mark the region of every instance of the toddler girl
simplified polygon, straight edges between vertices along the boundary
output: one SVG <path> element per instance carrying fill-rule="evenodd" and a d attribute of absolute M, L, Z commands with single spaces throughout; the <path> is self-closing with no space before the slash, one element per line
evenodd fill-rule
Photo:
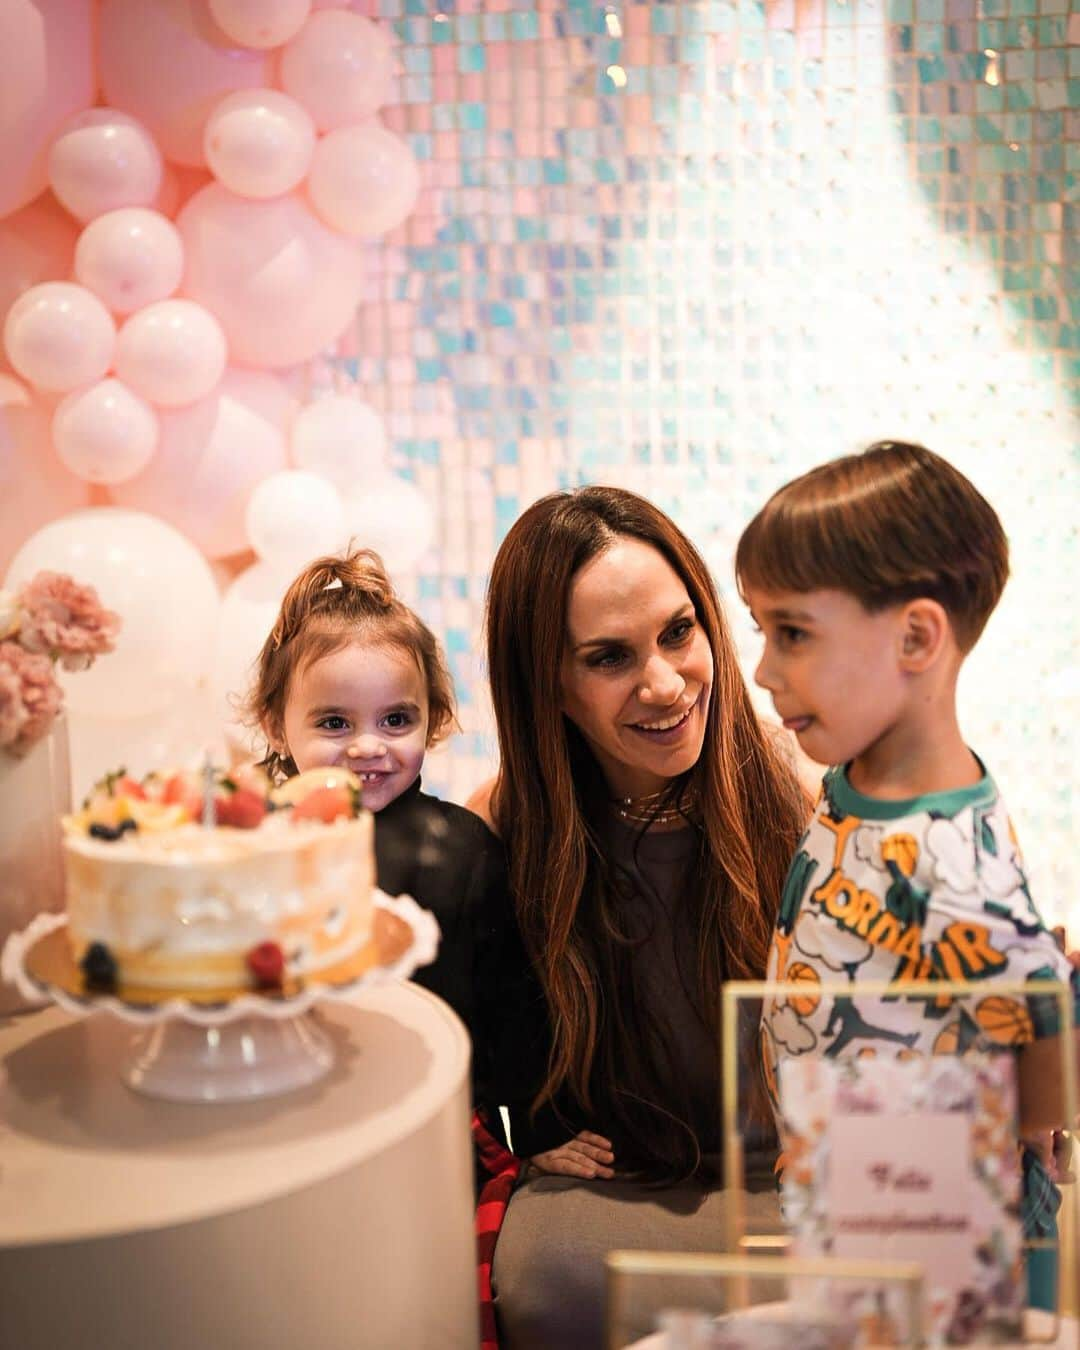
<path fill-rule="evenodd" d="M 389 894 L 408 893 L 437 916 L 442 935 L 437 961 L 415 973 L 415 980 L 447 1000 L 477 1038 L 484 991 L 493 985 L 501 933 L 512 919 L 502 847 L 479 818 L 463 808 L 422 793 L 420 777 L 425 751 L 446 737 L 455 725 L 453 685 L 436 639 L 421 619 L 396 596 L 379 557 L 367 549 L 325 558 L 313 562 L 293 581 L 283 600 L 277 620 L 260 653 L 248 712 L 269 743 L 263 764 L 275 782 L 315 767 L 350 769 L 361 781 L 363 804 L 376 814 L 375 845 L 378 887 Z"/>

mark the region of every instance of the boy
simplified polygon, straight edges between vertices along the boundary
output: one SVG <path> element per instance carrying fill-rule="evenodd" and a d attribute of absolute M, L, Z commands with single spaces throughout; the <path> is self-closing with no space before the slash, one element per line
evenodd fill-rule
<path fill-rule="evenodd" d="M 772 696 L 777 713 L 811 759 L 832 766 L 784 887 L 768 968 L 769 979 L 805 981 L 807 993 L 766 1006 L 763 1040 L 770 1079 L 779 1055 L 901 1055 L 961 1050 L 981 1034 L 994 1043 L 1025 1047 L 1020 1056 L 1021 1131 L 1031 1133 L 1063 1124 L 1055 1001 L 995 996 L 993 983 L 1070 978 L 1070 967 L 1033 905 L 1011 823 L 993 780 L 961 736 L 956 711 L 957 674 L 1002 594 L 1008 574 L 1008 545 L 996 513 L 962 473 L 920 445 L 885 442 L 819 467 L 779 489 L 744 531 L 736 553 L 737 582 L 766 642 L 755 678 Z M 1059 1195 L 1032 1151 L 1025 1150 L 1024 1218 L 1028 1237 L 1054 1237 Z M 935 980 L 987 981 L 986 996 L 951 1000 L 858 997 L 859 983 Z M 1030 1302 L 1051 1307 L 1053 1258 L 1037 1253 L 1031 1269 Z M 851 997 L 817 996 L 817 984 L 848 979 Z"/>

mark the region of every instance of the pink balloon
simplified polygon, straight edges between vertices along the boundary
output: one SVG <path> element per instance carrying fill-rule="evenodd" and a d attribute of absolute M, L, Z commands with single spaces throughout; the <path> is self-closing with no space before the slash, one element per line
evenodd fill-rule
<path fill-rule="evenodd" d="M 266 54 L 237 47 L 213 21 L 205 0 L 102 0 L 100 22 L 100 73 L 107 101 L 140 117 L 154 133 L 167 159 L 189 166 L 204 166 L 202 141 L 206 121 L 220 97 L 234 90 L 270 84 L 270 61 Z"/>
<path fill-rule="evenodd" d="M 326 10 L 312 15 L 297 35 L 281 51 L 280 78 L 283 89 L 307 108 L 321 132 L 367 119 L 389 99 L 393 72 L 393 44 L 387 29 L 359 15 L 341 10 Z"/>
<path fill-rule="evenodd" d="M 341 335 L 352 320 L 362 287 L 363 260 L 357 247 L 320 223 L 295 193 L 259 203 L 238 197 L 217 183 L 196 194 L 179 215 L 177 225 L 184 243 L 186 259 L 183 293 L 205 305 L 218 317 L 228 341 L 233 363 L 262 367 L 290 366 L 310 359 Z"/>
<path fill-rule="evenodd" d="M 12 557 L 39 528 L 55 517 L 85 506 L 88 501 L 88 484 L 72 476 L 61 463 L 51 446 L 48 414 L 41 400 L 36 398 L 18 379 L 0 373 L 0 576 L 4 573 Z"/>
<path fill-rule="evenodd" d="M 0 222 L 0 320 L 4 317 L 18 296 L 30 287 L 42 281 L 69 278 L 77 235 L 77 228 L 66 211 L 61 208 L 49 192 Z M 7 366 L 6 359 L 0 358 L 0 369 Z"/>
<path fill-rule="evenodd" d="M 78 281 L 96 294 L 113 312 L 125 314 L 172 295 L 179 286 L 183 270 L 183 246 L 175 226 L 158 212 L 142 208 L 125 208 L 104 214 L 88 224 L 79 238 L 75 253 L 75 274 Z"/>
<path fill-rule="evenodd" d="M 263 372 L 229 369 L 213 395 L 177 412 L 162 412 L 159 450 L 143 474 L 111 491 L 117 503 L 162 517 L 185 533 L 208 557 L 219 558 L 248 548 L 244 517 L 250 494 L 261 480 L 286 468 L 286 431 L 295 403 L 277 379 Z"/>
<path fill-rule="evenodd" d="M 70 394 L 58 405 L 52 421 L 53 441 L 60 459 L 74 474 L 90 482 L 106 484 L 119 483 L 139 473 L 150 460 L 156 447 L 159 432 L 157 415 L 148 404 L 115 378 L 111 378 Z"/>
<path fill-rule="evenodd" d="M 115 367 L 118 375 L 137 393 L 160 407 L 180 407 L 205 397 L 219 383 L 228 357 L 225 337 L 217 320 L 202 306 L 189 300 L 174 299 L 159 302 L 140 310 L 124 323 L 117 337 Z"/>
<path fill-rule="evenodd" d="M 94 0 L 4 0 L 2 11 L 2 41 L 0 45 L 0 165 L 0 216 L 5 216 L 30 202 L 47 187 L 47 158 L 50 143 L 65 119 L 94 102 L 96 85 L 93 58 Z"/>
<path fill-rule="evenodd" d="M 41 390 L 65 392 L 101 378 L 110 367 L 116 343 L 116 331 L 112 317 L 99 299 L 83 286 L 67 282 L 46 282 L 28 289 L 12 305 L 4 325 L 4 341 L 9 359 L 18 373 Z"/>
<path fill-rule="evenodd" d="M 182 206 L 200 189 L 213 181 L 213 177 L 207 170 L 165 163 L 161 187 L 154 204 L 154 209 L 171 220 L 175 218 Z"/>
<path fill-rule="evenodd" d="M 308 193 L 316 213 L 331 227 L 349 235 L 371 237 L 382 234 L 400 224 L 414 208 L 421 181 L 417 162 L 405 141 L 373 120 L 333 131 L 321 138 L 315 151 L 308 182 Z"/>
<path fill-rule="evenodd" d="M 297 186 L 309 171 L 316 140 L 315 128 L 310 116 L 299 103 L 278 91 L 266 89 L 240 92 L 227 97 L 215 108 L 208 121 L 204 141 L 205 156 L 214 174 L 223 185 L 238 195 L 260 199 L 279 195 Z"/>
<path fill-rule="evenodd" d="M 288 41 L 300 29 L 310 12 L 312 0 L 209 0 L 210 9 L 214 19 L 226 34 L 241 45 L 260 49 L 276 47 Z"/>
<path fill-rule="evenodd" d="M 148 205 L 154 201 L 160 189 L 163 165 L 161 154 L 150 133 L 137 119 L 111 108 L 92 108 L 80 113 L 66 123 L 52 144 L 48 161 L 49 180 L 56 196 L 75 217 L 84 223 L 105 212 L 127 206 Z"/>

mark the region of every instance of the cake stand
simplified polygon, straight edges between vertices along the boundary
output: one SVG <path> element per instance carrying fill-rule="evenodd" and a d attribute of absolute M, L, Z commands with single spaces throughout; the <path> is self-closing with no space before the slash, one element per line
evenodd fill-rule
<path fill-rule="evenodd" d="M 0 975 L 29 999 L 49 998 L 75 1016 L 105 1011 L 137 1027 L 120 1073 L 131 1089 L 148 1096 L 179 1102 L 206 1103 L 257 1100 L 286 1093 L 318 1081 L 334 1067 L 334 1050 L 312 1008 L 321 1000 L 349 1001 L 360 987 L 382 981 L 404 979 L 435 958 L 439 939 L 438 921 L 408 896 L 391 897 L 375 892 L 372 939 L 344 960 L 301 979 L 288 979 L 280 989 L 261 991 L 237 988 L 193 991 L 124 988 L 115 992 L 88 991 L 67 940 L 65 915 L 40 914 L 26 929 L 9 937 L 0 959 Z"/>

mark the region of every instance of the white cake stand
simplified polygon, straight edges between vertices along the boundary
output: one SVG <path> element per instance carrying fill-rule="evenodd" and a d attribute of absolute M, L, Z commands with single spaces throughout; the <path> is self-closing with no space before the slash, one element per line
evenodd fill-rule
<path fill-rule="evenodd" d="M 434 960 L 440 932 L 435 917 L 406 895 L 392 899 L 376 891 L 374 935 L 367 948 L 336 965 L 277 991 L 240 991 L 205 994 L 159 991 L 135 998 L 122 992 L 85 991 L 67 942 L 65 915 L 39 914 L 26 929 L 9 937 L 0 959 L 0 974 L 29 999 L 49 998 L 74 1016 L 106 1011 L 137 1027 L 120 1072 L 130 1088 L 147 1096 L 178 1102 L 207 1103 L 257 1100 L 286 1093 L 319 1081 L 334 1065 L 334 1048 L 311 1009 L 322 999 L 350 1001 L 359 989 L 376 982 L 408 978 L 416 969 Z"/>

